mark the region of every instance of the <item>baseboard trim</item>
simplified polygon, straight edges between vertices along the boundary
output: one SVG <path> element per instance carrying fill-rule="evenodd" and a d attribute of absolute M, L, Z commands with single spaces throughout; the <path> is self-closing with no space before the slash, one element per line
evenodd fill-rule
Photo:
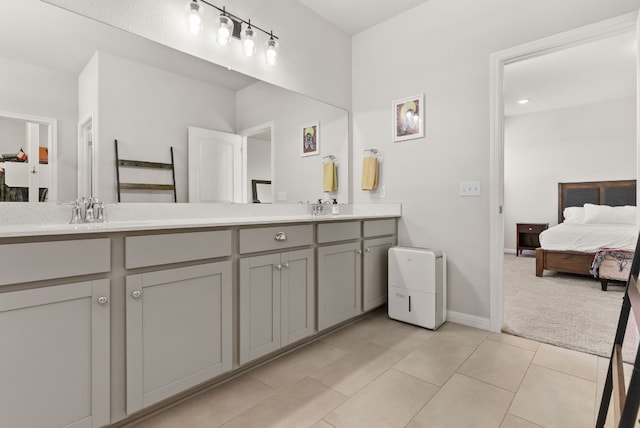
<path fill-rule="evenodd" d="M 506 248 L 504 248 L 504 254 L 516 254 L 516 249 Z"/>
<path fill-rule="evenodd" d="M 490 330 L 490 318 L 479 317 L 454 311 L 448 310 L 447 313 L 447 321 L 449 321 L 460 324 L 485 330 Z"/>

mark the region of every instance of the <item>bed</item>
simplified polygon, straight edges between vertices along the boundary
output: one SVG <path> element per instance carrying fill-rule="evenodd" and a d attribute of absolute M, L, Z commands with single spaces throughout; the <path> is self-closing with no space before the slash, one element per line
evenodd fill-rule
<path fill-rule="evenodd" d="M 581 207 L 585 204 L 602 205 L 613 207 L 621 207 L 627 205 L 636 206 L 636 180 L 620 180 L 615 181 L 580 182 L 572 183 L 558 183 L 558 225 L 548 229 L 552 234 L 561 229 L 560 237 L 556 236 L 551 241 L 541 234 L 541 248 L 536 249 L 536 276 L 541 277 L 545 270 L 567 273 L 589 275 L 594 258 L 598 248 L 603 247 L 620 249 L 624 247 L 634 249 L 637 236 L 637 226 L 621 227 L 610 224 L 595 229 L 599 229 L 596 233 L 598 237 L 591 235 L 585 238 L 580 238 L 571 233 L 585 232 L 586 225 L 564 224 L 564 209 L 571 207 Z M 614 234 L 617 240 L 610 239 Z"/>

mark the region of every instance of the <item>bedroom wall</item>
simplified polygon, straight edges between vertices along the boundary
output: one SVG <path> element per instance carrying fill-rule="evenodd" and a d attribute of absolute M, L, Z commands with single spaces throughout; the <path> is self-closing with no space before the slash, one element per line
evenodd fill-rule
<path fill-rule="evenodd" d="M 389 201 L 402 203 L 403 210 L 399 226 L 399 245 L 441 248 L 448 256 L 448 306 L 450 319 L 487 328 L 490 313 L 489 174 L 490 153 L 489 58 L 492 53 L 571 29 L 637 10 L 640 6 L 639 0 L 562 0 L 544 0 L 533 2 L 522 0 L 429 0 L 421 5 L 353 37 L 352 79 L 353 91 L 354 199 L 356 203 Z M 418 93 L 425 93 L 425 138 L 392 143 L 392 102 Z M 378 192 L 371 193 L 359 191 L 362 150 L 369 147 L 379 148 L 385 157 L 380 185 L 385 187 L 386 199 Z M 458 193 L 460 181 L 480 180 L 482 194 L 478 197 L 460 197 Z"/>
<path fill-rule="evenodd" d="M 515 252 L 515 223 L 532 222 L 557 224 L 557 183 L 561 182 L 636 179 L 636 102 L 635 96 L 592 104 L 505 118 L 505 182 L 504 191 L 505 251 Z"/>
<path fill-rule="evenodd" d="M 53 118 L 58 119 L 58 152 L 57 156 L 58 168 L 58 200 L 63 201 L 69 201 L 76 198 L 77 188 L 77 179 L 76 175 L 77 167 L 77 130 L 78 94 L 77 77 L 70 74 L 35 65 L 26 64 L 0 57 L 0 112 L 16 113 Z"/>

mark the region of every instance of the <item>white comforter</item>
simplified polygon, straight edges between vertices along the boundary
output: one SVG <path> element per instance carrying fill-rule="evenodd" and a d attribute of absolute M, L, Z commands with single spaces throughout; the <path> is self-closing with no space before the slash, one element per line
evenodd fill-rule
<path fill-rule="evenodd" d="M 629 249 L 634 250 L 638 236 L 638 228 L 636 225 L 622 224 L 574 224 L 562 223 L 545 230 L 540 235 L 540 243 L 542 248 L 547 250 L 568 251 L 593 252 L 602 247 L 608 248 L 625 249 Z"/>

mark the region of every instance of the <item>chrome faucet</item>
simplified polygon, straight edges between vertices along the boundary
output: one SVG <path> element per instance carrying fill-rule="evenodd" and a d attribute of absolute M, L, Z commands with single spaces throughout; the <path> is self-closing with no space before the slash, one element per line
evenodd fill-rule
<path fill-rule="evenodd" d="M 103 223 L 107 221 L 106 218 L 105 207 L 104 203 L 95 198 L 90 198 L 82 197 L 71 203 L 72 207 L 72 214 L 70 224 L 89 223 Z"/>

